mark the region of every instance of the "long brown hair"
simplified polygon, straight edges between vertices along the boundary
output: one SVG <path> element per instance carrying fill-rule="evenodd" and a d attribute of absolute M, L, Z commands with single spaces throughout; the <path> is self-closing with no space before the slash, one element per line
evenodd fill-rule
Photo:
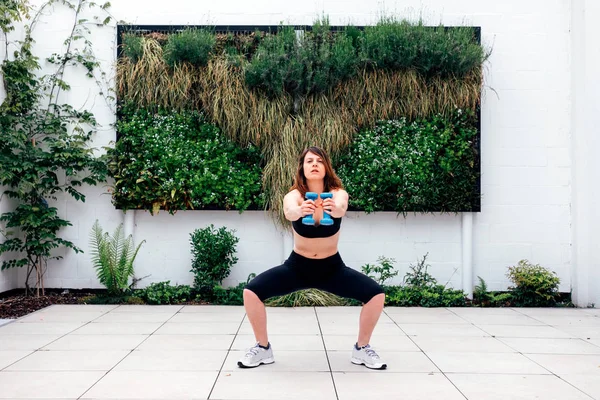
<path fill-rule="evenodd" d="M 305 149 L 300 155 L 298 159 L 298 165 L 294 180 L 294 183 L 290 190 L 298 189 L 303 197 L 308 191 L 309 192 L 303 167 L 306 154 L 309 152 L 316 154 L 322 159 L 325 167 L 324 190 L 326 192 L 336 189 L 342 189 L 343 187 L 342 182 L 333 169 L 330 159 L 325 150 L 315 146 L 312 146 Z"/>

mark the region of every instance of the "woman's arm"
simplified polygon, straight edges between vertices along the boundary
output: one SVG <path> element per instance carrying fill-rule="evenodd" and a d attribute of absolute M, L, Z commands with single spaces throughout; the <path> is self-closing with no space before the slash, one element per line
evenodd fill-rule
<path fill-rule="evenodd" d="M 333 199 L 327 199 L 323 201 L 323 206 L 324 210 L 328 212 L 331 216 L 336 218 L 340 218 L 344 216 L 348 207 L 348 201 L 349 197 L 347 192 L 342 189 L 338 189 L 340 190 L 332 191 L 333 195 Z"/>
<path fill-rule="evenodd" d="M 291 221 L 295 221 L 304 216 L 314 213 L 316 207 L 314 202 L 310 200 L 303 201 L 299 191 L 297 190 L 293 190 L 287 194 L 284 198 L 283 204 L 284 208 L 284 214 L 287 220 Z"/>

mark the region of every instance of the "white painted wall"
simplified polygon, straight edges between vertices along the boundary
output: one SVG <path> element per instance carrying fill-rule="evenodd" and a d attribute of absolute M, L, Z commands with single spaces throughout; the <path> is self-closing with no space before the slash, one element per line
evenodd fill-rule
<path fill-rule="evenodd" d="M 561 279 L 560 291 L 570 291 L 574 279 L 585 279 L 574 272 L 575 256 L 588 250 L 570 250 L 590 226 L 585 220 L 594 209 L 590 200 L 584 200 L 578 219 L 572 217 L 575 195 L 572 180 L 579 178 L 577 189 L 588 190 L 589 199 L 598 199 L 589 188 L 600 176 L 598 165 L 581 176 L 573 167 L 572 158 L 579 158 L 586 145 L 572 146 L 571 133 L 576 124 L 583 138 L 596 140 L 591 133 L 598 116 L 573 118 L 573 97 L 585 103 L 593 99 L 593 69 L 589 69 L 585 78 L 574 79 L 576 64 L 572 65 L 573 37 L 570 32 L 572 13 L 570 0 L 540 0 L 499 2 L 423 0 L 390 1 L 328 0 L 294 3 L 263 0 L 217 2 L 181 0 L 176 7 L 154 0 L 114 0 L 110 11 L 116 19 L 135 24 L 156 24 L 275 25 L 280 23 L 309 24 L 320 14 L 328 14 L 332 24 L 373 24 L 383 12 L 416 17 L 421 14 L 432 24 L 481 26 L 483 43 L 494 48 L 486 67 L 482 109 L 482 211 L 473 216 L 473 275 L 484 277 L 492 290 L 508 287 L 506 268 L 524 258 L 556 271 Z M 262 271 L 281 262 L 290 250 L 289 234 L 280 232 L 263 212 L 179 212 L 173 216 L 161 212 L 157 217 L 138 211 L 135 215 L 135 240 L 146 240 L 136 264 L 137 276 L 151 275 L 142 284 L 170 279 L 172 283 L 191 283 L 189 233 L 210 223 L 235 229 L 239 237 L 238 261 L 227 283 L 243 282 L 249 273 Z M 342 225 L 340 251 L 347 264 L 357 269 L 381 255 L 395 258 L 400 272 L 398 283 L 409 265 L 428 252 L 432 271 L 441 282 L 461 287 L 461 215 L 409 215 L 406 219 L 393 213 L 364 214 L 350 212 Z M 58 205 L 61 211 L 74 225 L 63 233 L 87 251 L 88 233 L 96 217 L 105 228 L 112 230 L 123 219 L 123 213 L 114 209 L 104 188 L 90 189 L 85 205 L 65 198 Z M 64 259 L 50 265 L 47 287 L 99 287 L 87 255 L 67 252 Z M 79 77 L 69 98 L 77 103 L 90 105 L 104 128 L 96 137 L 97 146 L 105 145 L 116 136 L 110 127 L 115 114 L 100 96 L 92 81 Z M 60 45 L 69 30 L 65 12 L 45 18 L 37 28 L 35 53 L 50 54 Z M 94 29 L 94 51 L 106 70 L 111 72 L 115 58 L 116 28 Z M 598 66 L 598 54 L 593 52 L 593 39 L 600 33 L 589 22 L 600 17 L 599 7 L 589 0 L 586 18 L 586 60 Z M 577 236 L 570 226 L 578 220 L 583 230 Z M 585 91 L 572 93 L 574 81 Z M 598 262 L 598 255 L 590 256 L 578 259 Z M 588 292 L 598 291 L 598 286 L 589 286 Z M 592 149 L 587 147 L 589 160 Z M 582 115 L 589 110 L 580 108 Z"/>

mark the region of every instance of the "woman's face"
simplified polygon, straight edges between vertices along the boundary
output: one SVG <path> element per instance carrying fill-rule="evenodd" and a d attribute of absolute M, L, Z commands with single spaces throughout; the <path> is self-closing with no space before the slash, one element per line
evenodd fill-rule
<path fill-rule="evenodd" d="M 321 180 L 325 178 L 325 166 L 322 158 L 316 154 L 309 152 L 305 155 L 303 168 L 305 176 L 307 180 L 314 180 L 321 179 Z"/>

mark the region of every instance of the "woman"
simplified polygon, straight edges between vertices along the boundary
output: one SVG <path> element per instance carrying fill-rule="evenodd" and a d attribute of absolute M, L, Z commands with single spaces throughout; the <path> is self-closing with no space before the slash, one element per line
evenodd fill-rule
<path fill-rule="evenodd" d="M 311 146 L 300 154 L 294 185 L 283 201 L 285 217 L 292 222 L 294 242 L 293 251 L 284 264 L 268 270 L 255 277 L 244 290 L 244 305 L 257 342 L 238 362 L 238 367 L 249 368 L 274 362 L 272 348 L 268 340 L 266 314 L 264 302 L 268 298 L 287 294 L 301 289 L 316 288 L 344 297 L 353 298 L 364 303 L 360 314 L 358 339 L 353 348 L 351 362 L 375 369 L 385 369 L 386 365 L 369 345 L 370 338 L 384 306 L 385 295 L 382 287 L 372 279 L 361 273 L 345 266 L 338 252 L 341 218 L 345 215 L 348 204 L 348 195 L 332 168 L 329 158 L 323 149 Z M 305 200 L 306 191 L 320 193 L 331 192 L 334 197 L 329 199 Z M 328 211 L 334 222 L 331 226 L 318 225 L 324 211 Z M 316 222 L 314 226 L 302 225 L 302 218 L 312 214 Z"/>

